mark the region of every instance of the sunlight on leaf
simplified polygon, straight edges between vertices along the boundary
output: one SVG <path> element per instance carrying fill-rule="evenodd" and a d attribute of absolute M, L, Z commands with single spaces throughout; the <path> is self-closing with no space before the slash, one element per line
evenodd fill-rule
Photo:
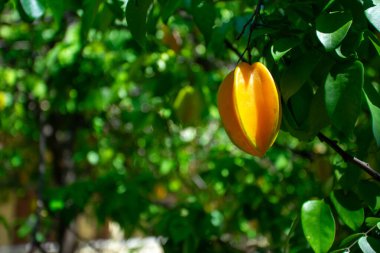
<path fill-rule="evenodd" d="M 332 12 L 323 14 L 317 18 L 316 23 L 316 33 L 318 38 L 328 52 L 329 51 L 334 50 L 342 42 L 351 26 L 352 22 L 352 16 L 347 12 Z"/>

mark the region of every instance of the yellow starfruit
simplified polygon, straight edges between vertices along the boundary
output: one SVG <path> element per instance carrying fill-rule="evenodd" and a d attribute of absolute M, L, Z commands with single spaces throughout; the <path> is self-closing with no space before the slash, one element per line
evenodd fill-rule
<path fill-rule="evenodd" d="M 218 107 L 223 125 L 229 137 L 234 144 L 242 150 L 252 155 L 262 157 L 273 144 L 278 134 L 281 121 L 281 105 L 278 91 L 273 78 L 268 69 L 261 63 L 257 62 L 251 65 L 242 61 L 235 69 L 229 73 L 220 86 L 218 92 Z"/>

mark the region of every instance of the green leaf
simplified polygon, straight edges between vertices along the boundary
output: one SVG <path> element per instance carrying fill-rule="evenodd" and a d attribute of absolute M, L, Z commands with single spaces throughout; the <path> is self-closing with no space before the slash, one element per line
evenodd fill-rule
<path fill-rule="evenodd" d="M 349 164 L 347 166 L 342 172 L 343 173 L 339 180 L 339 184 L 343 189 L 348 190 L 352 189 L 352 185 L 357 185 L 360 179 L 360 177 L 362 173 L 363 172 L 356 167 L 356 166 Z"/>
<path fill-rule="evenodd" d="M 296 59 L 285 69 L 281 77 L 280 83 L 281 93 L 286 103 L 289 98 L 295 94 L 309 78 L 315 67 L 318 63 L 321 57 L 319 53 L 315 52 L 312 52 Z"/>
<path fill-rule="evenodd" d="M 361 207 L 359 198 L 352 192 L 348 192 L 346 193 L 342 190 L 337 190 L 330 193 L 330 197 L 335 208 L 339 216 L 346 225 L 354 231 L 358 230 L 364 221 L 364 209 Z"/>
<path fill-rule="evenodd" d="M 377 183 L 369 181 L 361 181 L 358 185 L 358 194 L 360 197 L 365 203 L 372 211 L 374 213 L 378 212 L 380 209 L 380 197 L 379 193 L 380 191 L 380 187 Z"/>
<path fill-rule="evenodd" d="M 367 0 L 363 0 L 365 9 L 365 12 L 364 10 L 365 15 L 372 25 L 380 32 L 380 14 L 379 16 L 380 10 L 380 0 L 370 0 L 372 1 Z"/>
<path fill-rule="evenodd" d="M 158 0 L 159 3 L 161 7 L 160 9 L 161 15 L 161 17 L 164 23 L 168 23 L 167 22 L 170 17 L 179 6 L 181 5 L 182 1 L 176 0 Z"/>
<path fill-rule="evenodd" d="M 301 214 L 302 227 L 306 238 L 315 252 L 320 253 L 327 252 L 333 244 L 335 235 L 335 225 L 334 218 L 332 214 L 329 206 L 321 200 L 312 200 L 304 203 L 302 207 Z"/>
<path fill-rule="evenodd" d="M 284 252 L 289 252 L 290 246 L 290 241 L 292 237 L 295 232 L 295 231 L 299 224 L 300 218 L 298 214 L 293 220 L 289 229 L 289 232 L 287 233 L 286 240 L 284 246 Z"/>
<path fill-rule="evenodd" d="M 90 29 L 93 25 L 96 16 L 101 2 L 103 1 L 101 0 L 85 0 L 83 4 L 84 4 L 83 11 L 81 27 L 81 41 L 84 42 L 87 40 L 87 36 Z"/>
<path fill-rule="evenodd" d="M 313 94 L 312 88 L 309 84 L 305 84 L 302 88 L 297 91 L 289 100 L 287 104 L 288 109 L 289 108 L 292 115 L 298 127 L 299 126 L 302 130 L 302 126 L 306 120 L 309 115 L 310 107 L 311 103 L 309 102 L 312 100 Z"/>
<path fill-rule="evenodd" d="M 20 0 L 21 5 L 27 16 L 32 19 L 36 19 L 41 17 L 44 13 L 45 9 L 43 5 L 41 0 Z"/>
<path fill-rule="evenodd" d="M 371 32 L 368 32 L 368 37 L 372 43 L 376 50 L 379 55 L 380 55 L 380 42 L 378 38 Z"/>
<path fill-rule="evenodd" d="M 216 13 L 215 14 L 215 9 L 213 4 L 212 1 L 204 0 L 193 0 L 192 2 L 191 9 L 194 20 L 195 23 L 203 35 L 205 39 L 206 43 L 208 43 L 211 41 L 215 19 Z"/>
<path fill-rule="evenodd" d="M 113 0 L 111 1 L 107 1 L 107 4 L 110 9 L 116 18 L 120 19 L 120 20 L 124 18 L 124 0 Z"/>
<path fill-rule="evenodd" d="M 284 130 L 289 132 L 296 137 L 302 140 L 309 140 L 314 137 L 321 129 L 329 124 L 329 118 L 326 111 L 323 88 L 318 88 L 315 94 L 313 94 L 313 90 L 310 84 L 308 83 L 302 86 L 300 90 L 290 98 L 286 106 L 283 106 L 283 126 Z"/>
<path fill-rule="evenodd" d="M 91 89 L 88 93 L 86 99 L 84 99 L 80 104 L 79 102 L 78 109 L 81 110 L 95 110 L 97 111 L 106 110 L 112 100 L 112 93 L 108 87 L 104 87 L 96 89 Z"/>
<path fill-rule="evenodd" d="M 159 9 L 155 7 L 158 6 L 153 4 L 152 3 L 152 7 L 147 10 L 149 10 L 148 13 L 147 18 L 146 33 L 149 34 L 155 34 L 157 30 L 157 24 L 158 24 L 160 20 Z"/>
<path fill-rule="evenodd" d="M 380 148 L 380 105 L 379 107 L 380 101 L 380 96 L 375 89 L 371 84 L 368 84 L 364 86 L 365 96 L 371 113 L 372 119 L 372 130 L 377 144 Z"/>
<path fill-rule="evenodd" d="M 359 238 L 363 236 L 363 233 L 356 233 L 358 234 L 353 234 L 349 236 L 342 240 L 342 241 L 339 245 L 339 247 L 345 247 L 349 246 L 353 243 L 357 241 Z"/>
<path fill-rule="evenodd" d="M 9 233 L 11 232 L 11 228 L 10 225 L 5 217 L 0 215 L 0 226 L 1 224 L 3 229 L 4 228 L 8 234 Z"/>
<path fill-rule="evenodd" d="M 351 133 L 354 127 L 357 118 L 360 112 L 361 102 L 361 92 L 364 81 L 364 71 L 363 64 L 359 61 L 355 61 L 349 63 L 337 64 L 331 69 L 329 74 L 326 79 L 325 86 L 325 99 L 327 112 L 334 126 L 341 131 L 347 134 Z"/>
<path fill-rule="evenodd" d="M 272 46 L 271 49 L 272 56 L 275 61 L 277 61 L 279 60 L 294 47 L 299 44 L 301 42 L 299 38 L 291 37 L 287 38 L 282 38 L 278 40 L 275 41 Z"/>
<path fill-rule="evenodd" d="M 153 1 L 151 0 L 129 0 L 126 7 L 126 18 L 128 25 L 128 27 L 133 37 L 140 46 L 144 48 L 146 43 L 147 23 L 148 11 Z"/>
<path fill-rule="evenodd" d="M 2 12 L 6 3 L 8 2 L 8 0 L 4 0 L 0 2 L 0 12 Z M 1 220 L 1 216 L 0 218 Z"/>
<path fill-rule="evenodd" d="M 323 128 L 327 126 L 330 122 L 329 118 L 327 114 L 323 91 L 323 89 L 319 88 L 314 95 L 311 101 L 310 109 L 307 121 L 304 124 L 308 126 L 309 130 L 312 134 L 312 136 L 314 136 Z"/>
<path fill-rule="evenodd" d="M 111 8 L 111 5 L 104 5 L 103 8 L 101 8 L 95 17 L 95 19 L 93 22 L 93 26 L 95 29 L 103 32 L 108 30 L 111 24 L 114 20 L 116 16 L 115 15 L 115 14 Z"/>
<path fill-rule="evenodd" d="M 63 14 L 65 10 L 65 6 L 64 1 L 48 0 L 46 0 L 47 7 L 49 7 L 52 12 L 54 18 L 56 22 L 59 22 L 63 16 Z"/>
<path fill-rule="evenodd" d="M 356 53 L 356 51 L 361 44 L 364 39 L 364 35 L 363 37 L 364 32 L 362 31 L 356 31 L 352 29 L 347 33 L 347 35 L 340 45 L 336 50 L 337 52 L 338 48 L 341 53 L 345 56 L 341 58 L 350 57 L 355 57 Z"/>
<path fill-rule="evenodd" d="M 375 252 L 380 252 L 380 241 L 378 237 L 374 238 L 375 237 L 368 236 L 367 239 L 367 241 L 371 247 Z"/>
<path fill-rule="evenodd" d="M 380 218 L 376 217 L 367 217 L 365 220 L 366 225 L 369 227 L 378 226 L 380 222 Z"/>
<path fill-rule="evenodd" d="M 226 34 L 232 29 L 232 24 L 233 23 L 229 22 L 228 23 L 224 23 L 219 26 L 214 27 L 213 34 L 212 38 L 207 47 L 207 50 L 211 50 L 215 53 L 217 57 L 221 58 L 225 57 L 225 56 L 228 51 L 226 48 L 226 44 L 220 42 L 223 42 L 226 37 Z"/>
<path fill-rule="evenodd" d="M 316 19 L 316 33 L 318 38 L 323 45 L 326 51 L 331 51 L 338 47 L 338 45 L 342 42 L 351 26 L 352 22 L 352 16 L 347 12 L 332 12 L 328 13 L 324 13 Z"/>
<path fill-rule="evenodd" d="M 36 214 L 31 214 L 27 219 L 23 225 L 18 229 L 17 234 L 18 236 L 22 238 L 25 237 L 33 232 L 33 227 L 34 229 L 38 221 L 37 218 Z"/>
<path fill-rule="evenodd" d="M 52 199 L 49 203 L 49 207 L 51 210 L 52 211 L 58 211 L 63 209 L 64 207 L 64 201 L 61 199 L 59 199 L 55 198 L 57 199 Z"/>
<path fill-rule="evenodd" d="M 329 253 L 346 253 L 345 250 L 346 249 L 336 249 L 338 250 L 329 251 Z"/>
<path fill-rule="evenodd" d="M 332 6 L 335 2 L 337 0 L 330 0 L 324 7 L 322 11 L 324 12 L 330 8 L 330 6 Z"/>
<path fill-rule="evenodd" d="M 171 237 L 172 238 L 174 242 L 178 242 L 183 241 L 190 237 L 192 232 L 192 226 L 187 219 L 185 219 L 181 217 L 172 217 L 174 218 L 170 221 L 170 225 L 169 229 Z M 181 233 L 178 233 L 178 231 L 181 231 Z"/>
<path fill-rule="evenodd" d="M 359 239 L 358 244 L 363 253 L 376 253 L 376 252 L 371 246 L 368 242 L 367 240 L 367 236 L 364 236 Z"/>

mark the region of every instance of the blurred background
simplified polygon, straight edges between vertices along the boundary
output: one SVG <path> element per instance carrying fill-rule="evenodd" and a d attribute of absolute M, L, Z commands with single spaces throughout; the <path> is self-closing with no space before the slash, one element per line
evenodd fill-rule
<path fill-rule="evenodd" d="M 303 128 L 291 133 L 283 127 L 273 147 L 260 159 L 246 154 L 235 147 L 228 138 L 221 124 L 216 103 L 217 90 L 224 77 L 234 68 L 246 46 L 248 32 L 239 40 L 234 40 L 252 16 L 257 1 L 163 1 L 136 1 L 137 6 L 150 10 L 143 15 L 137 10 L 134 17 L 144 25 L 128 26 L 125 16 L 125 0 L 45 1 L 17 0 L 0 2 L 0 245 L 30 245 L 24 249 L 49 250 L 47 242 L 55 242 L 50 250 L 68 253 L 85 246 L 92 252 L 100 252 L 103 246 L 99 242 L 110 239 L 121 242 L 133 238 L 140 238 L 142 247 L 153 242 L 158 252 L 290 252 L 311 252 L 299 222 L 299 214 L 302 204 L 309 199 L 328 197 L 338 181 L 342 189 L 359 188 L 365 200 L 365 194 L 379 197 L 379 185 L 362 175 L 360 170 L 349 164 L 313 136 L 323 127 L 329 135 L 340 140 L 343 148 L 354 152 L 378 169 L 380 165 L 380 152 L 372 133 L 371 115 L 366 106 L 360 113 L 353 134 L 346 135 L 327 124 L 318 125 L 318 129 Z M 274 62 L 269 45 L 288 31 L 307 31 L 305 40 L 317 47 L 315 32 L 303 30 L 305 16 L 314 17 L 322 8 L 317 4 L 307 6 L 276 1 L 265 6 L 263 18 L 269 25 L 259 27 L 254 36 L 258 42 L 252 51 L 253 60 L 265 62 L 278 82 L 282 70 L 292 62 L 292 58 Z M 379 56 L 366 62 L 366 74 L 379 87 Z M 337 241 L 351 234 L 351 229 L 338 224 Z M 295 99 L 292 106 L 303 108 L 304 100 Z M 375 216 L 380 207 L 378 198 L 371 210 Z M 136 29 L 146 30 L 147 34 L 136 38 Z M 297 116 L 310 115 L 305 111 L 296 111 Z M 302 54 L 307 48 L 292 51 Z M 284 11 L 290 15 L 284 19 Z"/>

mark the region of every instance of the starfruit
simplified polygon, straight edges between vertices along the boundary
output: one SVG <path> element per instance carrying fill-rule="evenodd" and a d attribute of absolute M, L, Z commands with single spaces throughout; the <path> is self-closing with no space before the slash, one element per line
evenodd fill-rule
<path fill-rule="evenodd" d="M 252 155 L 262 157 L 273 144 L 278 134 L 281 121 L 281 105 L 278 91 L 273 78 L 268 69 L 261 63 L 257 62 L 251 65 L 242 61 L 235 69 L 229 73 L 220 86 L 218 92 L 218 107 L 223 126 L 232 142 L 242 150 Z"/>

